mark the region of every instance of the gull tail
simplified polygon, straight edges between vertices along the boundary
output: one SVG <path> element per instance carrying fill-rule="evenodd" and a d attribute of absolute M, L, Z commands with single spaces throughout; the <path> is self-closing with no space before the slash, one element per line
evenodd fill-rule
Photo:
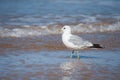
<path fill-rule="evenodd" d="M 105 48 L 99 44 L 92 44 L 94 45 L 89 48 Z"/>

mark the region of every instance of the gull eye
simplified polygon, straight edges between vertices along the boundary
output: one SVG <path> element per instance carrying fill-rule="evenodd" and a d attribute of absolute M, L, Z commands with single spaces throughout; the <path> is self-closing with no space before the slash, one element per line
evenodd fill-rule
<path fill-rule="evenodd" d="M 62 28 L 65 29 L 67 28 Z"/>

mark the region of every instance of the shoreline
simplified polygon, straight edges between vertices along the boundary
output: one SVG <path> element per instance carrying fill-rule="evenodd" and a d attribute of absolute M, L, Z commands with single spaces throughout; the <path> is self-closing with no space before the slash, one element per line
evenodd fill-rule
<path fill-rule="evenodd" d="M 62 42 L 61 34 L 56 34 L 58 35 L 45 35 L 37 37 L 29 37 L 23 38 L 25 37 L 21 38 L 0 38 L 0 49 L 8 49 L 23 50 L 39 50 L 37 51 L 42 50 L 67 50 L 67 49 Z M 120 34 L 119 36 L 120 32 L 114 32 L 110 33 L 111 32 L 107 33 L 92 33 L 88 34 L 90 33 L 82 34 L 76 34 L 83 38 L 92 42 L 92 43 L 96 43 L 100 44 L 106 48 L 104 49 L 111 49 L 120 48 Z"/>
<path fill-rule="evenodd" d="M 80 80 L 78 79 L 85 80 L 93 79 L 100 80 L 109 80 L 111 79 L 118 80 L 120 79 L 119 74 L 120 76 L 120 56 L 119 58 L 120 47 L 119 42 L 120 44 L 120 32 L 115 32 L 113 33 L 104 33 L 84 34 L 80 34 L 80 36 L 92 42 L 94 42 L 107 45 L 106 46 L 106 48 L 102 49 L 81 50 L 80 53 L 80 60 L 73 58 L 71 60 L 70 55 L 71 51 L 64 46 L 61 39 L 61 35 L 49 35 L 36 37 L 28 38 L 0 38 L 0 79 L 11 80 L 17 80 L 19 79 L 24 80 L 28 80 L 32 79 L 39 80 L 39 79 L 44 80 L 67 80 L 65 79 L 72 80 Z"/>

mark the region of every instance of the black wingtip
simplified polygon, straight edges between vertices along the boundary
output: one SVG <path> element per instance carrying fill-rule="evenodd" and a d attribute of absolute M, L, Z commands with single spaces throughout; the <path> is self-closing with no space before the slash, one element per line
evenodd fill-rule
<path fill-rule="evenodd" d="M 99 44 L 92 44 L 94 45 L 89 48 L 105 48 Z"/>

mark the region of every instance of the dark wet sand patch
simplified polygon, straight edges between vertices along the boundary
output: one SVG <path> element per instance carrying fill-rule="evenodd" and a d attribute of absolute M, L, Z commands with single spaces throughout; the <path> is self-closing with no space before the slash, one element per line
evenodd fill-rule
<path fill-rule="evenodd" d="M 18 49 L 23 50 L 21 49 L 26 50 L 37 50 L 37 51 L 45 49 L 44 50 L 48 49 L 46 50 L 66 50 L 67 48 L 63 45 L 61 37 L 61 35 L 43 35 L 45 36 L 26 38 L 0 38 L 0 48 L 3 49 L 13 49 L 20 50 Z M 96 33 L 92 34 L 77 34 L 84 38 L 94 43 L 98 43 L 106 47 L 106 49 L 120 48 L 118 47 L 120 47 L 119 43 L 120 45 L 120 32 L 115 32 L 111 33 L 98 33 L 94 34 Z"/>

